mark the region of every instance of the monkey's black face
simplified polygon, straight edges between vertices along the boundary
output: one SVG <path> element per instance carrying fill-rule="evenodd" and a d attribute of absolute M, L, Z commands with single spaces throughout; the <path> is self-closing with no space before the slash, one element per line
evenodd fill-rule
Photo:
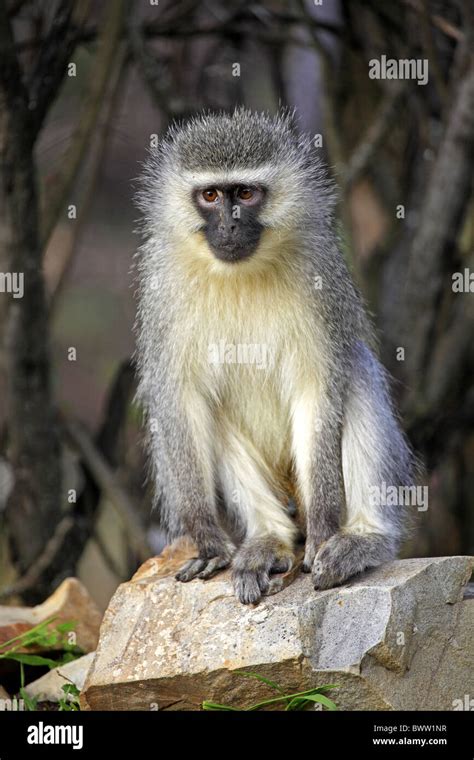
<path fill-rule="evenodd" d="M 197 207 L 206 224 L 203 230 L 209 245 L 216 258 L 228 262 L 238 262 L 251 256 L 257 248 L 263 227 L 259 221 L 259 214 L 265 199 L 265 192 L 262 187 L 241 185 L 219 185 L 200 188 L 195 191 L 194 198 Z"/>

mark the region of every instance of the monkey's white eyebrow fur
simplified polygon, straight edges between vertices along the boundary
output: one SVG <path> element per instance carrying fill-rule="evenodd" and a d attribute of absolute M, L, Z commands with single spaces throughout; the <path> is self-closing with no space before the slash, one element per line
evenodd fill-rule
<path fill-rule="evenodd" d="M 183 171 L 182 176 L 183 180 L 189 183 L 199 186 L 218 184 L 253 184 L 257 183 L 266 184 L 274 179 L 275 172 L 274 168 L 267 165 L 253 168 L 236 168 L 231 170 L 199 172 Z"/>

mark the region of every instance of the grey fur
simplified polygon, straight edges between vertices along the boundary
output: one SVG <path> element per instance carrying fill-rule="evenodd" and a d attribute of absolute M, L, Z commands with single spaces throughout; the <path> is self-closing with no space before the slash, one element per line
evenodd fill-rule
<path fill-rule="evenodd" d="M 252 168 L 271 163 L 276 178 L 282 170 L 292 170 L 294 207 L 284 224 L 299 230 L 301 255 L 294 265 L 294 276 L 299 278 L 302 289 L 311 290 L 315 313 L 325 326 L 326 344 L 321 347 L 330 366 L 330 384 L 319 429 L 315 431 L 312 464 L 313 501 L 307 517 L 307 536 L 304 568 L 312 571 L 316 588 L 326 588 L 396 556 L 407 520 L 406 510 L 382 505 L 385 533 L 361 536 L 338 533 L 346 513 L 341 458 L 341 439 L 349 397 L 363 412 L 367 405 L 376 416 L 382 434 L 370 453 L 375 465 L 376 481 L 409 486 L 413 481 L 413 459 L 390 403 L 387 378 L 374 353 L 374 339 L 361 302 L 339 250 L 333 227 L 334 189 L 308 138 L 297 134 L 291 115 L 285 112 L 273 117 L 240 109 L 233 114 L 208 114 L 172 128 L 156 150 L 150 151 L 137 200 L 144 217 L 141 230 L 145 238 L 137 257 L 139 307 L 136 326 L 140 400 L 144 407 L 149 431 L 148 444 L 162 522 L 171 539 L 188 533 L 198 546 L 199 557 L 177 573 L 180 580 L 209 577 L 230 562 L 235 550 L 215 493 L 208 493 L 197 463 L 188 423 L 178 403 L 176 391 L 180 371 L 179 360 L 173 351 L 172 328 L 182 294 L 169 265 L 173 254 L 169 241 L 170 221 L 165 212 L 163 190 L 185 170 Z M 243 542 L 234 557 L 233 570 L 237 596 L 245 603 L 256 602 L 267 587 L 272 567 L 286 567 L 286 559 L 272 535 L 264 541 Z M 322 277 L 325 287 L 319 291 L 314 285 L 317 276 Z"/>
<path fill-rule="evenodd" d="M 242 603 L 249 604 L 258 602 L 262 594 L 266 593 L 270 586 L 270 575 L 289 571 L 293 561 L 292 555 L 271 536 L 262 538 L 246 539 L 239 548 L 233 560 L 233 572 L 235 593 Z"/>

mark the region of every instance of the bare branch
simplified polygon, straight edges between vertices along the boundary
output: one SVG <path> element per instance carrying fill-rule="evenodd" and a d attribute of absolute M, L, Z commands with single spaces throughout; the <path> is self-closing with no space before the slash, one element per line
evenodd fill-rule
<path fill-rule="evenodd" d="M 433 26 L 437 28 L 447 36 L 459 42 L 463 41 L 465 36 L 462 30 L 457 27 L 448 20 L 438 14 L 432 14 L 426 11 L 426 9 L 420 0 L 404 0 L 404 3 L 419 14 L 427 17 Z"/>
<path fill-rule="evenodd" d="M 61 247 L 61 263 L 60 270 L 51 292 L 49 305 L 50 317 L 56 306 L 78 247 L 83 226 L 89 210 L 100 169 L 104 159 L 106 144 L 112 119 L 117 105 L 117 98 L 124 71 L 127 58 L 125 46 L 123 46 L 117 58 L 104 99 L 102 111 L 92 135 L 92 143 L 89 149 L 89 157 L 80 189 L 80 196 L 77 204 L 77 215 L 75 220 L 68 223 L 68 238 Z"/>
<path fill-rule="evenodd" d="M 48 111 L 58 92 L 78 39 L 78 33 L 85 18 L 89 4 L 89 0 L 61 0 L 58 5 L 48 32 L 42 43 L 37 61 L 29 85 L 29 94 L 30 98 L 29 107 L 32 114 L 32 121 L 35 134 L 39 132 Z"/>
<path fill-rule="evenodd" d="M 198 26 L 194 24 L 184 23 L 189 21 L 189 12 L 183 13 L 179 17 L 175 16 L 172 21 L 161 18 L 157 21 L 145 22 L 141 25 L 141 33 L 146 40 L 161 38 L 169 39 L 213 36 L 237 38 L 241 37 L 250 38 L 264 43 L 283 44 L 292 41 L 303 46 L 307 44 L 297 39 L 291 40 L 288 32 L 289 28 L 303 24 L 314 31 L 318 30 L 330 33 L 337 37 L 341 36 L 343 31 L 342 27 L 312 18 L 280 14 L 273 14 L 274 25 L 269 29 L 264 25 L 252 14 L 243 12 L 221 23 Z M 94 41 L 98 37 L 99 29 L 95 26 L 90 26 L 77 31 L 76 43 L 86 43 Z M 17 51 L 22 51 L 44 45 L 44 39 L 31 38 L 19 42 L 16 47 Z M 279 31 L 275 33 L 272 29 L 278 27 Z M 123 30 L 122 35 L 127 34 Z"/>
<path fill-rule="evenodd" d="M 65 429 L 73 444 L 79 452 L 85 464 L 105 497 L 109 499 L 127 530 L 131 547 L 136 553 L 141 562 L 153 555 L 149 545 L 145 530 L 128 495 L 118 481 L 114 472 L 85 430 L 78 424 L 69 420 L 64 420 Z"/>
<path fill-rule="evenodd" d="M 459 84 L 447 127 L 431 176 L 426 196 L 421 208 L 420 221 L 412 244 L 406 282 L 404 317 L 404 333 L 407 350 L 407 364 L 408 375 L 412 383 L 420 386 L 429 358 L 432 334 L 436 321 L 436 313 L 439 296 L 443 285 L 442 278 L 446 248 L 454 244 L 470 195 L 469 191 L 472 179 L 472 164 L 474 152 L 474 56 L 471 55 L 470 67 Z"/>
<path fill-rule="evenodd" d="M 62 547 L 65 540 L 70 531 L 74 526 L 74 519 L 69 515 L 65 515 L 57 525 L 53 534 L 46 544 L 43 550 L 36 560 L 23 576 L 12 584 L 0 590 L 0 600 L 13 596 L 20 595 L 34 587 L 41 578 L 43 574 L 50 566 L 53 562 L 56 556 Z"/>
<path fill-rule="evenodd" d="M 23 77 L 16 52 L 12 29 L 7 9 L 5 5 L 5 0 L 0 0 L 0 99 L 1 110 L 6 109 L 25 120 L 29 98 L 28 93 L 23 81 Z"/>
<path fill-rule="evenodd" d="M 123 570 L 120 568 L 108 549 L 97 530 L 93 533 L 92 537 L 98 548 L 106 565 L 112 574 L 121 582 L 129 579 L 125 576 Z"/>
<path fill-rule="evenodd" d="M 64 156 L 61 167 L 49 192 L 44 192 L 42 199 L 41 240 L 43 247 L 45 247 L 56 224 L 62 209 L 66 202 L 79 170 L 100 110 L 109 77 L 110 69 L 116 56 L 123 53 L 118 43 L 123 26 L 124 12 L 124 0 L 111 0 L 107 5 L 107 13 L 102 26 L 97 55 L 96 64 L 93 69 L 89 87 L 89 94 L 77 128 L 70 145 Z"/>
<path fill-rule="evenodd" d="M 127 25 L 128 39 L 133 59 L 153 101 L 159 109 L 170 120 L 175 116 L 179 115 L 179 109 L 174 110 L 170 95 L 172 87 L 169 72 L 164 64 L 148 50 L 142 28 L 129 14 Z"/>
<path fill-rule="evenodd" d="M 390 129 L 393 124 L 393 118 L 395 111 L 406 88 L 406 82 L 399 82 L 387 92 L 365 136 L 353 152 L 343 172 L 343 180 L 346 191 L 357 178 L 366 170 Z"/>
<path fill-rule="evenodd" d="M 474 340 L 474 300 L 467 294 L 457 294 L 457 307 L 454 312 L 452 323 L 442 336 L 438 339 L 427 376 L 427 384 L 425 392 L 425 403 L 424 414 L 428 415 L 438 412 L 449 393 L 451 387 L 458 382 L 463 373 L 462 368 L 465 363 Z"/>
<path fill-rule="evenodd" d="M 8 13 L 11 18 L 15 17 L 27 3 L 31 2 L 31 0 L 12 0 L 8 9 Z"/>

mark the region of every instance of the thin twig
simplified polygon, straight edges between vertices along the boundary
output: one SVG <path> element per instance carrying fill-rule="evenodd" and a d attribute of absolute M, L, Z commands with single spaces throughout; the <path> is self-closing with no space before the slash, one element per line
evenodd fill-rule
<path fill-rule="evenodd" d="M 97 448 L 88 433 L 77 423 L 70 420 L 64 420 L 63 423 L 66 431 L 75 447 L 79 452 L 87 468 L 104 495 L 109 499 L 127 530 L 131 547 L 136 553 L 140 561 L 144 561 L 152 555 L 152 551 L 149 545 L 145 530 L 128 495 L 118 481 L 116 475 L 104 457 Z"/>
<path fill-rule="evenodd" d="M 104 542 L 96 529 L 92 537 L 98 548 L 106 565 L 113 575 L 115 575 L 118 580 L 122 582 L 122 581 L 126 580 L 126 577 L 122 570 L 118 567 L 116 562 L 112 556 Z"/>
<path fill-rule="evenodd" d="M 67 241 L 62 247 L 61 256 L 62 260 L 60 271 L 51 292 L 49 305 L 50 311 L 50 317 L 56 306 L 79 244 L 80 237 L 92 199 L 102 163 L 104 159 L 106 142 L 108 137 L 114 112 L 117 105 L 117 97 L 124 70 L 124 65 L 127 59 L 127 48 L 122 44 L 112 73 L 101 116 L 98 120 L 98 124 L 92 135 L 92 145 L 89 149 L 90 157 L 87 165 L 84 179 L 81 183 L 80 192 L 80 197 L 77 203 L 77 215 L 75 219 L 68 223 L 69 236 Z"/>
<path fill-rule="evenodd" d="M 430 22 L 447 36 L 459 42 L 463 41 L 465 36 L 462 30 L 457 27 L 448 20 L 438 14 L 433 14 L 429 13 L 428 15 Z M 419 0 L 404 0 L 404 3 L 421 15 L 425 15 L 426 12 Z"/>
<path fill-rule="evenodd" d="M 302 24 L 315 31 L 319 30 L 332 34 L 336 37 L 342 37 L 343 27 L 309 17 L 307 18 L 281 14 L 273 14 L 274 22 L 273 27 L 279 26 L 281 30 L 281 35 L 266 29 L 262 24 L 258 22 L 254 15 L 244 14 L 228 19 L 222 23 L 203 26 L 191 25 L 181 25 L 182 21 L 189 22 L 189 11 L 172 20 L 145 22 L 141 25 L 141 32 L 146 39 L 167 38 L 167 39 L 214 36 L 227 37 L 250 37 L 258 41 L 279 44 L 288 42 L 288 28 Z M 93 41 L 99 36 L 99 27 L 91 26 L 77 31 L 76 39 L 77 43 L 88 43 Z M 16 47 L 19 52 L 40 46 L 45 42 L 43 38 L 28 38 L 17 43 Z M 126 31 L 122 30 L 122 35 L 126 36 Z"/>
<path fill-rule="evenodd" d="M 40 555 L 23 576 L 12 584 L 0 590 L 0 599 L 22 594 L 36 585 L 43 574 L 51 564 L 62 546 L 67 535 L 74 525 L 74 520 L 71 515 L 66 515 L 59 522 L 53 534 L 48 541 Z"/>

